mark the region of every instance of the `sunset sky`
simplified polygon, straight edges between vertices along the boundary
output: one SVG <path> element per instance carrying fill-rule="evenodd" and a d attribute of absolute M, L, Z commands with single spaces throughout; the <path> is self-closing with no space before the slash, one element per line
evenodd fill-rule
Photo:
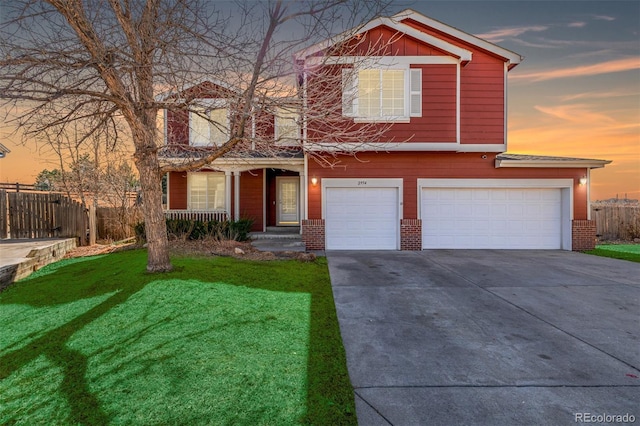
<path fill-rule="evenodd" d="M 612 164 L 592 172 L 591 191 L 593 200 L 615 197 L 640 199 L 640 1 L 572 1 L 403 1 L 393 5 L 390 14 L 411 8 L 432 18 L 516 52 L 525 57 L 524 61 L 509 73 L 508 152 L 514 153 L 550 155 L 613 160 Z M 7 126 L 0 127 L 0 142 L 13 151 L 0 161 L 0 181 L 32 183 L 41 169 L 57 167 L 32 144 L 24 147 L 10 137 Z"/>

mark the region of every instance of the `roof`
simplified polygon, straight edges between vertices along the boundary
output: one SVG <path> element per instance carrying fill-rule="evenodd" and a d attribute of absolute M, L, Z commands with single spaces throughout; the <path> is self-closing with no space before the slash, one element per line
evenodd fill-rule
<path fill-rule="evenodd" d="M 611 160 L 588 159 L 580 158 L 566 157 L 518 154 L 503 153 L 496 156 L 495 164 L 496 168 L 509 167 L 523 167 L 544 168 L 548 167 L 575 168 L 602 168 L 607 164 L 611 163 Z"/>
<path fill-rule="evenodd" d="M 383 25 L 391 28 L 400 33 L 406 34 L 423 42 L 438 48 L 458 58 L 463 62 L 471 61 L 472 52 L 428 34 L 402 22 L 404 20 L 410 19 L 432 28 L 440 32 L 489 52 L 504 59 L 511 68 L 521 62 L 523 58 L 518 54 L 445 24 L 414 11 L 408 9 L 390 17 L 378 17 L 361 26 L 344 32 L 334 37 L 313 45 L 294 54 L 294 58 L 298 60 L 307 58 L 336 44 L 347 40 L 354 36 Z"/>
<path fill-rule="evenodd" d="M 7 153 L 11 152 L 8 148 L 1 143 L 0 144 L 0 158 L 3 158 Z"/>

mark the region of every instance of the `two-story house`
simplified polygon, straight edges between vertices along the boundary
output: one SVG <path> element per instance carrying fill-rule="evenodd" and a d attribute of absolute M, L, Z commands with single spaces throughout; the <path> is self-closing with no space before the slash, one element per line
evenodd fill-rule
<path fill-rule="evenodd" d="M 269 226 L 299 226 L 307 249 L 369 249 L 414 250 L 437 248 L 551 249 L 582 250 L 595 245 L 595 224 L 589 218 L 589 170 L 605 166 L 609 161 L 572 158 L 507 154 L 507 74 L 522 61 L 522 56 L 408 9 L 391 17 L 377 18 L 358 30 L 300 51 L 294 58 L 303 100 L 300 114 L 275 113 L 253 129 L 253 138 L 274 138 L 285 133 L 302 142 L 278 152 L 270 150 L 269 155 L 229 153 L 198 172 L 170 173 L 168 184 L 169 212 L 215 211 L 232 218 L 249 217 L 254 219 L 254 231 L 264 231 Z M 167 142 L 193 146 L 220 143 L 226 136 L 196 113 L 188 116 L 167 116 Z M 211 108 L 203 113 L 220 115 L 222 123 L 229 117 L 229 103 L 217 94 L 220 86 L 207 81 L 201 96 L 209 98 Z M 333 92 L 338 110 L 325 114 L 335 135 L 328 131 L 322 117 L 309 113 L 319 93 Z M 343 141 L 337 123 L 351 130 Z M 316 161 L 325 154 L 338 162 Z M 354 138 L 360 127 L 362 139 Z M 327 81 L 326 74 L 339 77 Z"/>

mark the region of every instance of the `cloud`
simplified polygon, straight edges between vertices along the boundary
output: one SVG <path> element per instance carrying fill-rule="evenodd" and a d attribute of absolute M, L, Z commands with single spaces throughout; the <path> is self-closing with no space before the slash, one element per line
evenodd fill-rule
<path fill-rule="evenodd" d="M 612 21 L 616 20 L 616 18 L 614 17 L 609 16 L 605 15 L 593 15 L 593 19 L 597 20 Z"/>
<path fill-rule="evenodd" d="M 600 125 L 611 125 L 615 123 L 614 119 L 604 114 L 591 111 L 588 105 L 584 104 L 578 104 L 574 105 L 549 106 L 549 107 L 536 105 L 535 109 L 543 113 L 562 120 L 578 123 L 589 123 L 592 125 L 602 124 Z"/>
<path fill-rule="evenodd" d="M 631 70 L 640 69 L 640 57 L 633 57 L 629 58 L 619 59 L 588 65 L 548 70 L 521 74 L 515 73 L 509 78 L 512 80 L 528 80 L 534 82 L 564 78 L 572 78 L 628 71 Z"/>
<path fill-rule="evenodd" d="M 487 40 L 491 42 L 500 42 L 507 38 L 517 37 L 518 36 L 528 32 L 541 32 L 546 30 L 549 28 L 546 26 L 526 26 L 522 27 L 511 27 L 498 29 L 482 34 L 477 34 L 476 36 L 483 39 Z"/>
<path fill-rule="evenodd" d="M 560 97 L 560 100 L 564 102 L 585 99 L 606 99 L 622 97 L 640 97 L 640 92 L 627 90 L 625 91 L 618 91 L 596 92 L 586 92 L 567 95 Z"/>
<path fill-rule="evenodd" d="M 573 22 L 566 25 L 570 28 L 581 28 L 586 26 L 588 24 L 585 22 Z"/>

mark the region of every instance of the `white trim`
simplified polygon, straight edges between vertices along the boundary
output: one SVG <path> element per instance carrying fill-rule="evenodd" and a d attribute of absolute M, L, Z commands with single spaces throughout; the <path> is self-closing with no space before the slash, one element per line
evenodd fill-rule
<path fill-rule="evenodd" d="M 231 180 L 232 172 L 230 171 L 226 171 L 224 172 L 225 178 L 225 209 L 229 218 L 231 217 L 231 193 L 232 185 Z"/>
<path fill-rule="evenodd" d="M 304 155 L 304 165 L 303 172 L 306 177 L 305 186 L 305 196 L 303 200 L 304 206 L 304 214 L 302 218 L 302 219 L 307 220 L 308 220 L 308 202 L 309 196 L 308 185 L 310 177 L 309 178 L 308 161 L 308 155 L 306 152 Z M 301 230 L 302 232 L 302 227 Z"/>
<path fill-rule="evenodd" d="M 586 159 L 582 160 L 578 159 L 572 160 L 535 159 L 528 160 L 502 159 L 496 158 L 495 163 L 495 168 L 586 168 L 590 169 L 603 167 L 611 162 L 607 160 L 592 160 Z"/>
<path fill-rule="evenodd" d="M 396 232 L 396 249 L 400 250 L 401 239 L 400 224 L 403 218 L 403 178 L 323 178 L 321 181 L 321 218 L 326 220 L 326 196 L 327 188 L 397 188 L 398 192 L 398 198 Z M 325 236 L 325 245 L 326 243 L 326 234 Z"/>
<path fill-rule="evenodd" d="M 508 66 L 506 62 L 504 65 L 504 70 L 503 83 L 504 87 L 503 91 L 504 97 L 503 103 L 504 107 L 503 130 L 503 139 L 505 147 L 505 151 L 507 150 L 506 147 L 508 143 L 508 98 L 507 94 L 508 88 L 508 80 L 507 76 L 508 70 Z"/>
<path fill-rule="evenodd" d="M 406 9 L 390 17 L 397 20 L 412 19 L 424 25 L 437 30 L 487 51 L 495 54 L 507 60 L 507 63 L 514 66 L 518 64 L 523 60 L 522 56 L 514 52 L 501 47 L 487 41 L 465 32 L 428 17 L 410 9 Z"/>
<path fill-rule="evenodd" d="M 398 20 L 387 17 L 380 17 L 370 21 L 364 26 L 346 31 L 332 38 L 328 39 L 295 53 L 294 60 L 303 60 L 316 53 L 347 39 L 375 28 L 383 25 L 391 28 L 400 33 L 405 34 L 425 43 L 458 57 L 464 61 L 471 61 L 473 54 L 469 51 L 418 30 L 408 25 L 402 23 Z"/>
<path fill-rule="evenodd" d="M 164 146 L 168 146 L 168 124 L 167 109 L 163 109 L 163 130 Z"/>
<path fill-rule="evenodd" d="M 170 208 L 170 192 L 171 194 L 170 187 L 170 177 L 171 173 L 169 172 L 166 173 L 167 178 L 166 181 L 167 199 L 166 207 L 168 211 Z"/>
<path fill-rule="evenodd" d="M 262 191 L 263 211 L 263 228 L 262 232 L 266 232 L 267 222 L 267 194 L 266 196 L 267 189 L 266 168 L 262 168 L 263 174 Z"/>
<path fill-rule="evenodd" d="M 373 68 L 386 67 L 407 66 L 412 64 L 419 65 L 425 65 L 460 64 L 461 60 L 457 58 L 449 56 L 420 56 L 408 55 L 406 56 L 346 56 L 310 57 L 305 61 L 308 66 L 329 65 L 357 65 L 361 68 Z"/>
<path fill-rule="evenodd" d="M 451 178 L 421 178 L 417 180 L 419 188 L 423 187 L 440 188 L 573 188 L 573 179 L 507 179 L 487 178 L 489 179 L 479 178 L 470 179 L 464 178 L 459 179 Z"/>
<path fill-rule="evenodd" d="M 461 68 L 459 63 L 456 68 L 456 144 L 460 145 L 461 141 Z"/>
<path fill-rule="evenodd" d="M 240 176 L 241 172 L 237 171 L 233 171 L 234 179 L 234 214 L 233 216 L 235 221 L 238 221 L 240 218 Z M 230 218 L 232 216 L 229 214 Z"/>
<path fill-rule="evenodd" d="M 307 143 L 305 147 L 307 151 L 344 152 L 357 152 L 368 151 L 383 152 L 440 151 L 463 152 L 494 152 L 501 153 L 505 151 L 506 147 L 504 144 L 460 144 L 456 142 L 362 142 L 360 143 Z"/>
<path fill-rule="evenodd" d="M 574 183 L 573 179 L 484 179 L 445 179 L 419 178 L 417 181 L 417 190 L 418 194 L 417 207 L 417 217 L 421 219 L 421 202 L 422 190 L 426 188 L 502 188 L 514 189 L 537 188 L 543 189 L 547 188 L 552 189 L 556 188 L 561 190 L 561 248 L 564 250 L 572 250 L 572 222 L 574 215 Z"/>
<path fill-rule="evenodd" d="M 587 172 L 586 176 L 587 180 L 586 187 L 586 191 L 587 211 L 587 220 L 591 220 L 591 169 L 589 168 L 585 171 Z"/>

